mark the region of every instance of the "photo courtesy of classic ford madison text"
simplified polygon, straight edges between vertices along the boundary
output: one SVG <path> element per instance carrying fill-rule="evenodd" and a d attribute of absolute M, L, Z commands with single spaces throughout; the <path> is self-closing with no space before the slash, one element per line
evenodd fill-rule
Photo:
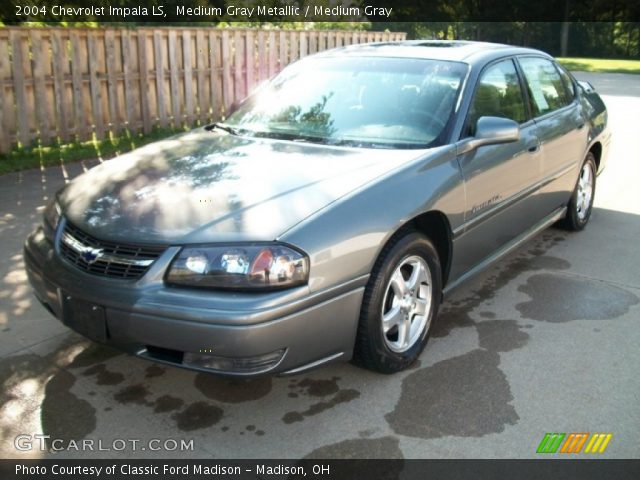
<path fill-rule="evenodd" d="M 37 300 L 66 326 L 92 340 L 161 364 L 239 377 L 296 374 L 345 360 L 376 372 L 393 373 L 412 367 L 427 344 L 442 301 L 456 287 L 553 224 L 574 232 L 586 228 L 592 213 L 598 176 L 607 163 L 611 138 L 606 107 L 590 82 L 578 81 L 550 55 L 534 49 L 471 41 L 419 40 L 346 46 L 311 55 L 289 65 L 236 106 L 226 119 L 154 142 L 96 167 L 69 182 L 48 202 L 41 225 L 25 240 L 23 260 Z"/>

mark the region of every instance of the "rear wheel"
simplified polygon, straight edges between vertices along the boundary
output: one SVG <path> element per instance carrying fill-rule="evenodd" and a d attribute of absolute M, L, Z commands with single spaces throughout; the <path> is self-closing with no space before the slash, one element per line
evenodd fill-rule
<path fill-rule="evenodd" d="M 385 373 L 393 373 L 409 367 L 417 358 L 427 343 L 433 319 L 435 318 L 441 298 L 441 266 L 436 250 L 428 238 L 416 232 L 411 232 L 397 239 L 386 246 L 376 263 L 365 291 L 354 352 L 354 363 L 369 369 Z"/>
<path fill-rule="evenodd" d="M 586 226 L 590 218 L 595 194 L 596 182 L 596 168 L 595 157 L 590 151 L 586 157 L 581 169 L 575 189 L 567 208 L 567 212 L 565 217 L 560 224 L 563 228 L 573 231 L 580 231 Z"/>

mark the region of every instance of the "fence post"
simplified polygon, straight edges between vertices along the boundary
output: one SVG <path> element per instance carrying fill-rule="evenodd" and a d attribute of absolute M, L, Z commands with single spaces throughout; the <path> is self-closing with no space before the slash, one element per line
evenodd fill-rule
<path fill-rule="evenodd" d="M 186 110 L 186 119 L 187 125 L 191 125 L 193 123 L 194 115 L 194 103 L 192 65 L 192 56 L 191 49 L 192 37 L 190 29 L 184 29 L 182 33 L 183 53 L 184 91 Z"/>
<path fill-rule="evenodd" d="M 13 69 L 13 79 L 16 103 L 16 111 L 18 119 L 18 139 L 23 146 L 28 145 L 30 138 L 30 130 L 27 115 L 27 105 L 25 84 L 24 67 L 25 57 L 28 58 L 23 49 L 22 32 L 15 30 L 11 32 L 12 65 Z"/>
<path fill-rule="evenodd" d="M 177 53 L 177 34 L 176 30 L 170 30 L 168 35 L 169 43 L 169 58 L 170 80 L 171 99 L 173 116 L 173 126 L 176 127 L 182 125 L 181 111 L 181 107 L 179 99 L 178 74 L 178 69 L 176 53 Z"/>
<path fill-rule="evenodd" d="M 140 101 L 142 117 L 142 127 L 144 133 L 149 133 L 152 127 L 151 122 L 151 118 L 149 102 L 149 70 L 147 56 L 147 29 L 141 29 L 137 31 L 138 49 L 138 54 L 139 60 L 138 64 L 139 70 L 139 81 Z"/>
<path fill-rule="evenodd" d="M 154 55 L 154 61 L 156 81 L 156 94 L 157 110 L 160 124 L 163 128 L 167 126 L 167 113 L 165 93 L 165 77 L 163 48 L 164 40 L 161 31 L 155 29 L 153 33 Z"/>
<path fill-rule="evenodd" d="M 96 138 L 100 139 L 104 138 L 104 121 L 102 107 L 102 90 L 100 82 L 98 78 L 97 64 L 98 60 L 98 52 L 97 41 L 94 35 L 88 35 L 87 37 L 89 52 L 89 58 L 90 86 L 92 105 L 92 117 L 94 122 Z"/>
<path fill-rule="evenodd" d="M 8 79 L 9 66 L 8 63 L 9 59 L 8 46 L 8 38 L 3 35 L 0 38 L 0 153 L 7 153 L 10 149 L 10 140 L 9 119 L 12 114 L 13 107 L 7 99 L 5 89 L 5 83 Z"/>

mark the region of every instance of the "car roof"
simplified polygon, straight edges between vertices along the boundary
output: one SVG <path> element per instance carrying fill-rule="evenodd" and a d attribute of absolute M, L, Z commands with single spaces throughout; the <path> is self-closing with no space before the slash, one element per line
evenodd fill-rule
<path fill-rule="evenodd" d="M 538 50 L 495 43 L 457 40 L 412 40 L 410 41 L 367 43 L 347 46 L 325 51 L 315 55 L 316 57 L 355 56 L 370 56 L 431 59 L 457 61 L 472 64 L 483 64 L 503 56 L 534 54 L 552 58 L 547 54 Z"/>

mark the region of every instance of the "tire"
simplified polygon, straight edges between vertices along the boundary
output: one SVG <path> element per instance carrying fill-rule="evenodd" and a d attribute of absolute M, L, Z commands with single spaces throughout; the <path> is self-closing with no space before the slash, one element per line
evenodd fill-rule
<path fill-rule="evenodd" d="M 354 350 L 353 363 L 364 368 L 383 373 L 394 373 L 405 369 L 415 362 L 427 343 L 433 322 L 436 317 L 442 295 L 442 278 L 440 261 L 436 249 L 428 238 L 413 230 L 392 240 L 384 248 L 376 262 L 365 290 Z"/>
<path fill-rule="evenodd" d="M 590 151 L 584 161 L 573 193 L 567 207 L 567 212 L 564 219 L 560 221 L 560 226 L 565 229 L 571 231 L 579 231 L 584 229 L 590 218 L 596 190 L 596 173 L 597 169 L 594 155 Z"/>

